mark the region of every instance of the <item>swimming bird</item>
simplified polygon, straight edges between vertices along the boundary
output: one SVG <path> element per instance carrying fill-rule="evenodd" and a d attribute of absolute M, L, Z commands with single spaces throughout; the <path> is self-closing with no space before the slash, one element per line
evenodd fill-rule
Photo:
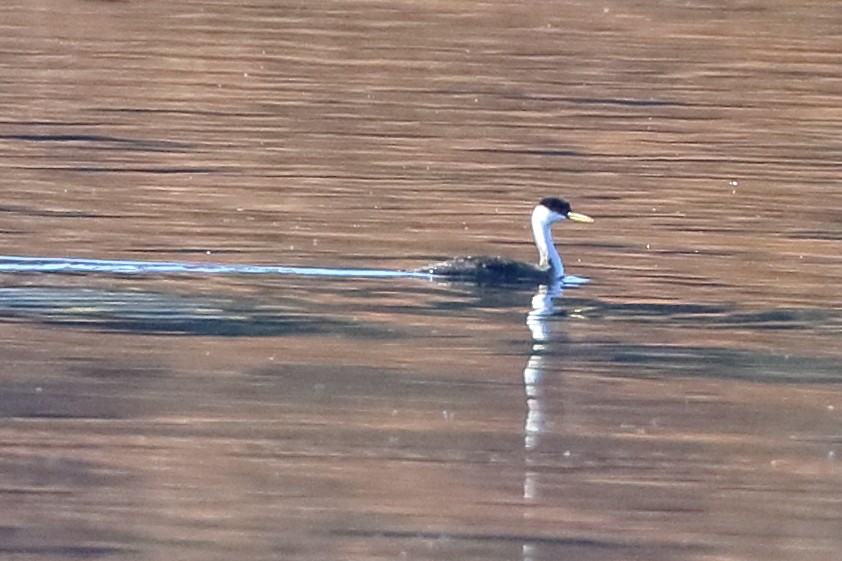
<path fill-rule="evenodd" d="M 535 265 L 501 257 L 477 256 L 465 256 L 430 264 L 415 271 L 459 281 L 471 281 L 483 284 L 543 284 L 564 280 L 564 267 L 561 258 L 553 243 L 551 228 L 552 224 L 564 220 L 587 223 L 594 222 L 589 216 L 572 211 L 570 203 L 562 199 L 554 197 L 542 198 L 534 208 L 531 217 L 531 222 L 534 239 L 539 255 L 539 264 Z"/>

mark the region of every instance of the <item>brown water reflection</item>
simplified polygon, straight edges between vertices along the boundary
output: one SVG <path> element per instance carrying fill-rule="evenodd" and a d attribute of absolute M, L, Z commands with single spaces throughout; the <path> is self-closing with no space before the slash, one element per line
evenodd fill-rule
<path fill-rule="evenodd" d="M 839 8 L 827 2 L 716 5 L 703 2 L 360 3 L 62 2 L 6 2 L 0 10 L 0 137 L 2 254 L 406 269 L 449 254 L 490 252 L 533 258 L 525 216 L 540 195 L 561 194 L 598 221 L 558 227 L 569 271 L 594 281 L 557 299 L 557 312 L 541 320 L 545 341 L 525 325 L 533 293 L 439 285 L 416 280 L 4 274 L 0 291 L 0 380 L 0 553 L 12 558 L 217 559 L 702 559 L 825 560 L 840 549 L 840 308 L 840 95 Z"/>

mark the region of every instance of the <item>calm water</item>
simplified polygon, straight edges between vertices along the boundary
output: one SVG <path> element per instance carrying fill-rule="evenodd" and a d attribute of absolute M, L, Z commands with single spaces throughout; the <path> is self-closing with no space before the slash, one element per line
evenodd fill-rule
<path fill-rule="evenodd" d="M 834 559 L 842 547 L 842 298 L 838 286 L 842 271 L 842 53 L 839 48 L 842 11 L 834 2 L 429 2 L 124 2 L 6 1 L 0 11 L 0 255 L 399 271 L 455 254 L 496 253 L 533 260 L 527 215 L 538 197 L 561 194 L 597 222 L 555 227 L 568 270 L 592 282 L 560 293 L 443 284 L 416 278 L 338 278 L 269 274 L 149 274 L 0 272 L 0 557 L 16 559 L 150 559 L 815 560 Z"/>

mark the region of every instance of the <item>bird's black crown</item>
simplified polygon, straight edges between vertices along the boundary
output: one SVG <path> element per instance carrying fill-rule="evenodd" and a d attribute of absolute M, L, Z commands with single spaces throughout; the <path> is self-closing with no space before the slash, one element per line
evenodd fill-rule
<path fill-rule="evenodd" d="M 554 197 L 548 197 L 541 199 L 540 204 L 552 211 L 565 216 L 571 211 L 571 207 L 570 203 L 562 199 Z"/>

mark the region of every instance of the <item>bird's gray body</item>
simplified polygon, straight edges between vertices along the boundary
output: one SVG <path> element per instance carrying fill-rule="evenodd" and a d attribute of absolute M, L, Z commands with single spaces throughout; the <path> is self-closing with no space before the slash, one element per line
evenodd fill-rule
<path fill-rule="evenodd" d="M 536 284 L 545 283 L 551 280 L 551 272 L 549 268 L 542 269 L 534 265 L 502 257 L 478 256 L 464 256 L 440 262 L 431 264 L 416 270 L 419 272 L 444 277 L 449 280 L 460 281 L 469 281 L 481 284 Z"/>

